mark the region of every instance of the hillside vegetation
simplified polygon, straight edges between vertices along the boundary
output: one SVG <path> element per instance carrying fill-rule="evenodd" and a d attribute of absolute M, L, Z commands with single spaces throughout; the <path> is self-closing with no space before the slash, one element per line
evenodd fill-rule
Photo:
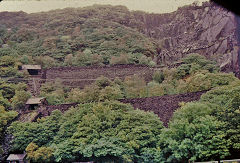
<path fill-rule="evenodd" d="M 46 97 L 50 104 L 59 104 L 69 102 L 78 102 L 85 103 L 76 106 L 65 112 L 55 111 L 49 116 L 44 118 L 38 119 L 37 122 L 31 122 L 27 120 L 13 122 L 6 132 L 13 135 L 10 152 L 22 152 L 25 150 L 28 154 L 28 159 L 34 162 L 67 162 L 80 160 L 88 161 L 92 160 L 100 162 L 112 161 L 117 162 L 183 162 L 190 160 L 194 161 L 199 160 L 203 161 L 224 159 L 237 157 L 240 150 L 238 143 L 239 141 L 239 126 L 234 124 L 239 123 L 239 79 L 235 78 L 232 74 L 220 73 L 217 66 L 212 62 L 197 54 L 193 54 L 188 57 L 183 59 L 181 65 L 173 69 L 165 69 L 162 71 L 156 71 L 153 77 L 153 81 L 147 84 L 145 81 L 137 76 L 128 77 L 123 81 L 116 79 L 112 81 L 102 76 L 91 85 L 87 86 L 83 89 L 69 89 L 61 85 L 61 81 L 57 80 L 53 83 L 45 83 L 41 89 L 41 95 Z M 201 97 L 200 101 L 188 103 L 180 103 L 180 108 L 174 114 L 169 124 L 168 128 L 164 127 L 160 119 L 152 113 L 142 111 L 133 109 L 130 105 L 123 104 L 114 100 L 125 98 L 160 96 L 166 94 L 173 94 L 206 90 L 213 89 Z M 3 113 L 9 116 L 8 121 L 15 117 L 17 113 L 13 111 L 7 111 L 12 108 L 18 111 L 24 110 L 24 104 L 29 96 L 27 92 L 18 90 L 25 89 L 25 84 L 11 84 L 3 83 L 3 91 L 2 104 L 7 112 L 3 110 Z M 6 120 L 1 126 L 6 127 Z"/>
<path fill-rule="evenodd" d="M 1 14 L 3 19 L 1 20 L 0 33 L 0 47 L 0 56 L 4 56 L 6 55 L 20 58 L 19 60 L 24 64 L 40 64 L 44 67 L 61 66 L 77 66 L 99 64 L 125 64 L 129 63 L 140 64 L 154 64 L 152 61 L 153 56 L 156 55 L 156 46 L 154 45 L 154 41 L 140 33 L 136 29 L 124 26 L 123 23 L 127 21 L 139 27 L 141 22 L 135 20 L 132 14 L 128 10 L 127 8 L 120 6 L 116 7 L 108 6 L 93 6 L 80 9 L 71 9 L 57 10 L 45 13 L 27 14 L 19 12 L 14 14 L 10 13 Z M 7 17 L 11 17 L 11 19 L 6 19 Z"/>
<path fill-rule="evenodd" d="M 74 162 L 85 161 L 125 163 L 130 162 L 139 162 L 144 163 L 205 161 L 227 159 L 236 159 L 240 152 L 240 109 L 240 81 L 231 73 L 223 73 L 215 60 L 209 60 L 208 54 L 189 53 L 180 57 L 174 55 L 180 61 L 171 66 L 163 66 L 163 62 L 159 62 L 159 55 L 164 47 L 170 46 L 168 41 L 155 41 L 161 36 L 159 31 L 155 28 L 160 34 L 149 38 L 145 27 L 147 20 L 142 21 L 145 17 L 143 12 L 130 12 L 125 6 L 95 6 L 73 9 L 56 10 L 44 13 L 28 14 L 22 12 L 12 13 L 5 12 L 0 14 L 0 132 L 0 154 L 2 161 L 10 153 L 20 153 L 27 152 L 27 159 L 33 162 Z M 92 83 L 84 85 L 84 88 L 68 87 L 59 79 L 54 77 L 49 80 L 31 76 L 25 71 L 19 71 L 19 66 L 24 64 L 40 64 L 44 69 L 54 67 L 61 71 L 61 67 L 104 65 L 108 68 L 115 64 L 139 64 L 144 65 L 154 73 L 149 81 L 138 75 L 127 75 L 122 72 L 119 78 L 109 79 L 104 76 L 94 78 Z M 118 101 L 122 99 L 161 96 L 186 93 L 199 91 L 206 91 L 199 100 L 187 103 L 182 102 L 178 103 L 179 109 L 175 111 L 167 127 L 164 126 L 162 120 L 153 113 L 133 108 L 130 104 L 124 104 Z M 29 83 L 35 79 L 43 80 L 39 89 L 41 97 L 45 97 L 49 105 L 76 103 L 73 107 L 64 112 L 57 110 L 53 111 L 49 116 L 37 118 L 33 121 L 34 113 L 40 113 L 45 106 L 41 106 L 32 110 L 27 110 L 26 102 L 31 96 Z M 180 16 L 176 18 L 170 14 L 164 19 L 150 20 L 159 24 L 168 22 L 172 19 L 180 21 Z M 62 74 L 62 78 L 71 79 L 78 78 L 66 69 L 67 77 Z M 194 5 L 180 9 L 179 12 L 185 9 L 193 9 Z M 91 74 L 87 74 L 86 78 L 91 78 Z M 217 41 L 210 44 L 221 44 Z M 119 69 L 114 69 L 115 74 Z M 190 12 L 186 10 L 183 14 Z M 183 22 L 189 18 L 185 17 Z"/>
<path fill-rule="evenodd" d="M 239 135 L 240 129 L 238 124 L 239 120 L 239 81 L 231 85 L 217 88 L 205 94 L 199 102 L 195 102 L 183 104 L 181 108 L 176 111 L 170 123 L 168 128 L 164 128 L 161 121 L 154 114 L 132 109 L 130 106 L 116 102 L 101 102 L 79 105 L 63 114 L 59 111 L 53 112 L 51 116 L 41 119 L 37 122 L 14 122 L 9 128 L 9 132 L 14 135 L 12 151 L 22 151 L 25 149 L 28 153 L 28 158 L 34 162 L 49 162 L 53 161 L 60 162 L 65 162 L 79 160 L 94 160 L 100 162 L 112 161 L 117 162 L 184 162 L 191 160 L 199 160 L 203 161 L 237 157 L 240 150 L 239 142 L 240 138 Z"/>

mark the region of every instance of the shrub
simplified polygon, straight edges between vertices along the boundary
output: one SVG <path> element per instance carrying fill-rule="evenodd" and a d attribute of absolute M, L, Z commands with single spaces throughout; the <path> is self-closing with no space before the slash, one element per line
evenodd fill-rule
<path fill-rule="evenodd" d="M 181 79 L 191 74 L 191 75 L 199 71 L 206 70 L 211 73 L 213 73 L 218 72 L 219 68 L 215 65 L 215 63 L 206 59 L 205 57 L 198 54 L 191 54 L 183 59 L 183 64 L 178 67 L 176 72 L 175 76 L 177 79 Z"/>
<path fill-rule="evenodd" d="M 76 88 L 72 89 L 68 94 L 68 96 L 66 100 L 66 101 L 71 103 L 80 102 L 83 95 L 83 93 L 80 89 Z"/>
<path fill-rule="evenodd" d="M 163 86 L 158 83 L 154 82 L 149 82 L 151 83 L 148 83 L 147 87 L 148 91 L 146 92 L 148 92 L 148 96 L 150 97 L 155 96 L 160 96 L 164 95 L 164 90 Z"/>
<path fill-rule="evenodd" d="M 75 56 L 73 61 L 73 65 L 78 66 L 84 66 L 92 64 L 91 63 L 91 57 L 89 53 L 89 56 L 87 52 L 87 54 L 82 52 L 78 52 Z"/>
<path fill-rule="evenodd" d="M 149 65 L 150 61 L 152 60 L 151 57 L 148 57 L 144 55 L 139 59 L 139 64 L 148 65 Z"/>
<path fill-rule="evenodd" d="M 191 64 L 184 64 L 182 65 L 181 65 L 177 68 L 175 76 L 177 79 L 180 79 L 190 74 L 191 66 Z"/>
<path fill-rule="evenodd" d="M 102 101 L 107 100 L 115 100 L 119 99 L 123 97 L 123 95 L 121 91 L 118 87 L 112 87 L 108 86 L 106 87 L 100 91 L 99 99 Z"/>
<path fill-rule="evenodd" d="M 27 154 L 27 158 L 33 162 L 52 162 L 54 157 L 53 158 L 53 154 L 54 150 L 52 148 L 48 147 L 38 147 L 35 143 L 31 142 L 27 147 L 26 150 Z"/>
<path fill-rule="evenodd" d="M 30 93 L 27 92 L 23 90 L 19 91 L 16 91 L 16 92 L 13 98 L 11 99 L 13 108 L 16 109 L 22 109 L 25 105 L 25 104 L 30 97 L 31 97 Z"/>
<path fill-rule="evenodd" d="M 133 75 L 135 76 L 130 76 L 125 78 L 124 83 L 125 93 L 127 98 L 146 97 L 147 97 L 147 90 L 146 83 L 144 79 L 144 78 L 137 76 L 139 75 Z"/>
<path fill-rule="evenodd" d="M 129 58 L 127 54 L 122 54 L 119 56 L 112 56 L 110 62 L 111 65 L 118 64 L 129 64 L 130 62 L 129 63 Z"/>
<path fill-rule="evenodd" d="M 214 74 L 214 73 L 204 72 L 201 72 L 197 73 L 187 79 L 186 82 L 185 86 L 180 89 L 180 92 L 192 92 L 206 90 L 217 87 L 231 84 L 233 82 L 238 80 L 233 74 L 219 73 Z"/>
<path fill-rule="evenodd" d="M 49 56 L 38 56 L 40 57 L 36 57 L 35 60 L 36 64 L 38 64 L 42 66 L 44 68 L 55 67 L 57 64 L 56 60 L 53 58 Z"/>
<path fill-rule="evenodd" d="M 73 55 L 72 54 L 68 54 L 65 58 L 64 61 L 64 65 L 67 66 L 72 66 L 73 64 Z"/>
<path fill-rule="evenodd" d="M 148 64 L 148 66 L 153 67 L 157 66 L 155 65 L 157 64 L 153 61 L 150 61 Z"/>
<path fill-rule="evenodd" d="M 91 65 L 99 65 L 103 64 L 103 60 L 104 61 L 102 57 L 102 55 L 94 54 L 91 56 Z"/>
<path fill-rule="evenodd" d="M 162 83 L 164 79 L 164 74 L 160 71 L 155 71 L 153 74 L 153 80 L 158 83 Z"/>
<path fill-rule="evenodd" d="M 95 82 L 95 85 L 101 88 L 104 88 L 108 86 L 112 85 L 112 81 L 106 77 L 102 76 L 101 76 L 97 78 Z"/>

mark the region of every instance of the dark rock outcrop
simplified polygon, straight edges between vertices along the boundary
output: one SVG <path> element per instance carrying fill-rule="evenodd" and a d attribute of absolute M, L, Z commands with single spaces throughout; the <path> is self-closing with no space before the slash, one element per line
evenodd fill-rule
<path fill-rule="evenodd" d="M 27 14 L 22 12 L 17 12 L 13 13 L 9 12 L 4 12 L 0 13 L 0 24 L 4 24 L 6 27 L 11 28 L 24 26 L 28 27 L 30 31 L 38 32 L 41 37 L 48 35 L 55 35 L 55 29 L 51 27 L 51 25 L 46 26 L 46 24 L 51 24 L 55 26 L 60 26 L 68 28 L 65 35 L 71 35 L 75 32 L 76 35 L 81 29 L 81 27 L 85 19 L 88 20 L 96 17 L 101 20 L 113 22 L 117 26 L 126 26 L 136 30 L 139 32 L 144 34 L 152 39 L 157 48 L 156 49 L 154 60 L 159 63 L 170 64 L 174 61 L 178 60 L 191 53 L 199 53 L 207 57 L 217 61 L 223 71 L 232 71 L 236 73 L 239 71 L 238 60 L 238 53 L 237 28 L 238 24 L 236 20 L 236 16 L 232 13 L 212 2 L 206 2 L 201 6 L 195 5 L 195 4 L 179 8 L 177 11 L 171 13 L 161 14 L 154 14 L 138 11 L 130 12 L 126 7 L 120 6 L 95 6 L 95 10 L 90 9 L 68 9 L 52 11 L 44 13 Z M 55 19 L 60 19 L 57 15 L 64 15 L 65 19 L 61 21 Z"/>
<path fill-rule="evenodd" d="M 158 55 L 158 62 L 170 63 L 190 53 L 199 53 L 209 58 L 216 60 L 224 71 L 229 71 L 238 72 L 237 34 L 237 25 L 234 14 L 213 3 L 206 2 L 201 6 L 194 6 L 194 5 L 182 7 L 173 13 L 165 14 L 148 14 L 141 12 L 134 12 L 135 18 L 143 23 L 141 31 L 150 37 L 157 39 L 160 53 Z"/>

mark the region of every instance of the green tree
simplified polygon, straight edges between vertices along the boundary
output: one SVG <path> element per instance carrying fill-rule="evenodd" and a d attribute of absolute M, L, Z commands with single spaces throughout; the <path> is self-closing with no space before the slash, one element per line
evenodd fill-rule
<path fill-rule="evenodd" d="M 3 142 L 3 138 L 4 134 L 3 136 L 4 129 L 8 123 L 14 119 L 16 116 L 17 118 L 18 113 L 14 111 L 6 111 L 4 107 L 0 104 L 0 142 Z M 3 150 L 1 146 L 2 146 L 2 143 L 0 143 L 0 155 L 3 151 Z"/>
<path fill-rule="evenodd" d="M 232 85 L 217 88 L 208 92 L 204 95 L 201 97 L 201 101 L 204 102 L 210 103 L 215 105 L 217 109 L 214 113 L 214 115 L 217 119 L 226 123 L 226 126 L 223 126 L 222 129 L 227 135 L 228 140 L 230 140 L 231 144 L 230 152 L 231 152 L 232 157 L 237 157 L 237 156 L 240 151 L 240 143 L 239 145 L 240 139 L 240 134 L 239 136 L 240 131 L 240 127 L 239 123 L 240 119 L 239 120 L 240 114 L 240 92 L 240 84 L 238 80 L 237 82 L 230 84 Z"/>
<path fill-rule="evenodd" d="M 225 122 L 220 121 L 215 117 L 210 115 L 216 110 L 215 106 L 209 104 L 197 103 L 188 103 L 181 108 L 182 109 L 177 110 L 173 117 L 173 118 L 169 125 L 169 128 L 164 129 L 161 138 L 160 144 L 162 151 L 162 158 L 166 158 L 162 161 L 167 162 L 179 162 L 198 161 L 217 160 L 224 159 L 225 157 L 230 155 L 229 146 L 230 148 L 230 142 L 227 138 L 227 134 L 221 128 L 226 125 Z"/>
<path fill-rule="evenodd" d="M 145 158 L 140 157 L 144 154 L 151 158 L 157 159 L 157 154 L 159 150 L 155 150 L 155 149 L 159 140 L 159 136 L 163 127 L 162 123 L 157 116 L 152 113 L 148 113 L 139 110 L 135 110 L 128 105 L 111 101 L 111 102 L 84 104 L 79 105 L 62 114 L 58 111 L 54 112 L 51 116 L 42 119 L 37 122 L 28 123 L 14 122 L 8 130 L 14 137 L 12 150 L 24 150 L 26 147 L 28 152 L 32 153 L 31 158 L 38 158 L 43 159 L 43 153 L 47 155 L 43 150 L 39 153 L 39 149 L 43 147 L 54 149 L 54 159 L 58 162 L 66 162 L 79 160 L 93 160 L 103 162 L 114 160 L 117 162 L 121 161 L 135 161 L 139 162 Z M 37 145 L 30 145 L 31 142 Z"/>
<path fill-rule="evenodd" d="M 16 92 L 12 99 L 10 100 L 12 101 L 11 105 L 12 105 L 14 109 L 22 109 L 25 105 L 27 101 L 31 96 L 30 93 L 27 92 L 23 90 L 19 91 L 16 91 Z"/>
<path fill-rule="evenodd" d="M 11 150 L 14 151 L 24 151 L 28 145 L 32 142 L 41 147 L 41 146 L 45 146 L 52 141 L 61 124 L 60 120 L 62 116 L 61 112 L 57 110 L 58 111 L 53 111 L 53 112 L 50 117 L 48 117 L 41 119 L 37 122 L 22 122 L 16 121 L 12 123 L 10 127 L 8 127 L 8 133 L 12 133 L 14 137 L 14 140 L 12 141 L 13 145 Z"/>
<path fill-rule="evenodd" d="M 52 148 L 48 147 L 39 147 L 35 144 L 31 142 L 27 147 L 26 150 L 27 154 L 27 158 L 33 162 L 41 162 L 39 163 L 52 162 L 53 160 L 53 152 L 54 152 Z"/>

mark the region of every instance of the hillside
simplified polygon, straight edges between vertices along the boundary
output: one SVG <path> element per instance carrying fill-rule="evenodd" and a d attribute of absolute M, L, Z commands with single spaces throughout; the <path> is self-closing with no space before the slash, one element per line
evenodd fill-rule
<path fill-rule="evenodd" d="M 67 61 L 73 58 L 76 62 L 72 65 L 80 65 L 125 63 L 144 64 L 154 65 L 153 61 L 159 65 L 169 64 L 180 59 L 190 53 L 199 53 L 210 59 L 217 61 L 223 70 L 238 72 L 238 58 L 236 46 L 237 44 L 235 19 L 233 14 L 214 4 L 207 2 L 200 6 L 185 6 L 172 13 L 164 14 L 150 14 L 138 11 L 130 12 L 126 7 L 120 6 L 102 6 L 96 5 L 91 7 L 79 8 L 71 8 L 40 13 L 28 14 L 21 12 L 12 13 L 8 12 L 0 12 L 1 36 L 0 43 L 2 47 L 0 50 L 0 55 L 19 55 L 22 57 L 21 61 L 27 63 L 40 63 L 48 67 L 63 65 L 68 65 Z M 49 56 L 50 63 L 39 56 Z M 94 61 L 90 61 L 93 57 Z M 26 57 L 31 56 L 32 58 Z"/>
<path fill-rule="evenodd" d="M 5 161 L 15 156 L 10 154 L 27 153 L 20 156 L 32 162 L 73 162 L 92 161 L 102 163 L 108 162 L 117 163 L 132 163 L 187 162 L 232 159 L 239 157 L 240 147 L 240 87 L 238 58 L 238 27 L 237 18 L 231 13 L 212 3 L 204 3 L 203 6 L 192 5 L 182 7 L 173 13 L 163 14 L 151 14 L 140 11 L 129 11 L 125 6 L 96 5 L 83 8 L 69 8 L 30 14 L 22 12 L 0 12 L 0 161 Z"/>

